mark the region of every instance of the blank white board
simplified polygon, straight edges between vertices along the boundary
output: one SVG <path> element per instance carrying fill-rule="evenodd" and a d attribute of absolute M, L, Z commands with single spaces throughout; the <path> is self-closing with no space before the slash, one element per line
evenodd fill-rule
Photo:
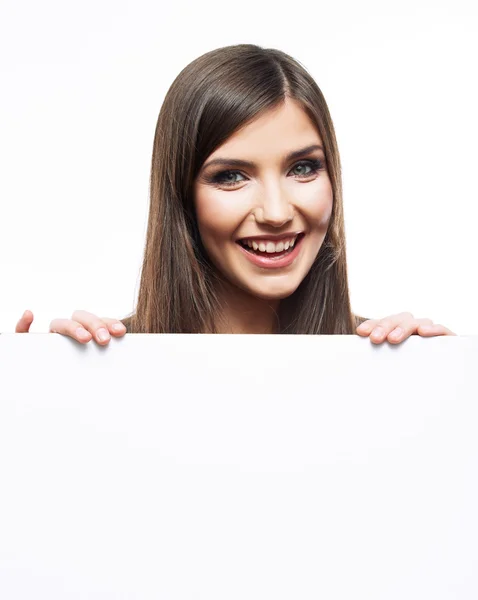
<path fill-rule="evenodd" d="M 84 346 L 57 334 L 1 334 L 0 343 L 0 598 L 11 600 L 127 600 L 324 599 L 329 600 L 478 599 L 478 336 L 423 338 L 413 336 L 396 347 L 386 342 L 378 346 L 358 336 L 127 335 L 104 348 L 92 343 Z"/>

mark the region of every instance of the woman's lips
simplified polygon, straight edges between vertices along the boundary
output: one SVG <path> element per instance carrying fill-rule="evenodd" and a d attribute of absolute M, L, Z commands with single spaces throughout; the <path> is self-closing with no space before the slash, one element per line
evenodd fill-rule
<path fill-rule="evenodd" d="M 304 239 L 305 235 L 300 235 L 291 251 L 285 251 L 278 253 L 267 254 L 266 252 L 260 253 L 249 252 L 239 243 L 236 244 L 248 260 L 257 266 L 265 268 L 274 269 L 287 267 L 294 262 L 300 251 L 303 239 Z"/>

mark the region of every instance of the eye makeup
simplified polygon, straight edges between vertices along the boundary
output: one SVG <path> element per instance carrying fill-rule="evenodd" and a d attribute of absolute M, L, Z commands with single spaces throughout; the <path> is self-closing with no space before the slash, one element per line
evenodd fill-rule
<path fill-rule="evenodd" d="M 225 187 L 232 187 L 242 182 L 240 181 L 231 181 L 228 177 L 238 174 L 244 177 L 244 175 L 239 171 L 230 169 L 226 170 L 222 170 L 205 176 L 205 182 L 216 187 L 222 188 Z M 310 169 L 304 174 L 297 174 L 296 177 L 300 180 L 309 180 L 313 176 L 317 175 L 317 173 L 325 168 L 325 161 L 320 158 L 314 159 L 304 159 L 299 161 L 291 168 L 290 173 L 299 167 L 306 169 Z"/>

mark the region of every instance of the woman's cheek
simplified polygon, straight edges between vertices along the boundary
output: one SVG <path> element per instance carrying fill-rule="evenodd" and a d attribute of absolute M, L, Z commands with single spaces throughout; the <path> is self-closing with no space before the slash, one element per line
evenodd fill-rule
<path fill-rule="evenodd" d="M 315 223 L 322 229 L 327 228 L 333 211 L 333 191 L 328 177 L 326 181 L 321 181 L 317 190 L 309 190 L 312 192 L 306 201 L 304 212 L 308 213 L 310 221 Z"/>
<path fill-rule="evenodd" d="M 198 197 L 196 204 L 196 213 L 201 236 L 203 236 L 211 241 L 233 240 L 242 224 L 247 218 L 249 213 L 247 199 L 244 197 L 239 198 L 237 194 L 224 192 L 216 193 L 212 192 Z"/>

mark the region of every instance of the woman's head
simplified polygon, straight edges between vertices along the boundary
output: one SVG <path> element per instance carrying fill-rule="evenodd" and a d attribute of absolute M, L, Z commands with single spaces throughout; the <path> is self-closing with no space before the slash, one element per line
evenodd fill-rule
<path fill-rule="evenodd" d="M 151 175 L 151 199 L 145 252 L 136 314 L 130 319 L 130 331 L 161 332 L 189 332 L 214 331 L 214 319 L 218 309 L 217 284 L 224 281 L 252 295 L 271 300 L 281 299 L 279 330 L 302 333 L 353 333 L 354 323 L 350 310 L 346 269 L 340 162 L 333 126 L 323 95 L 314 80 L 299 63 L 283 52 L 252 45 L 235 45 L 208 52 L 191 63 L 179 74 L 168 91 L 159 115 L 154 142 Z M 295 259 L 292 264 L 274 268 L 259 267 L 239 241 L 249 238 L 287 235 L 291 239 L 300 232 Z M 209 164 L 216 158 L 244 160 L 255 164 L 247 166 Z M 311 146 L 320 146 L 299 157 L 286 159 L 287 154 Z"/>

